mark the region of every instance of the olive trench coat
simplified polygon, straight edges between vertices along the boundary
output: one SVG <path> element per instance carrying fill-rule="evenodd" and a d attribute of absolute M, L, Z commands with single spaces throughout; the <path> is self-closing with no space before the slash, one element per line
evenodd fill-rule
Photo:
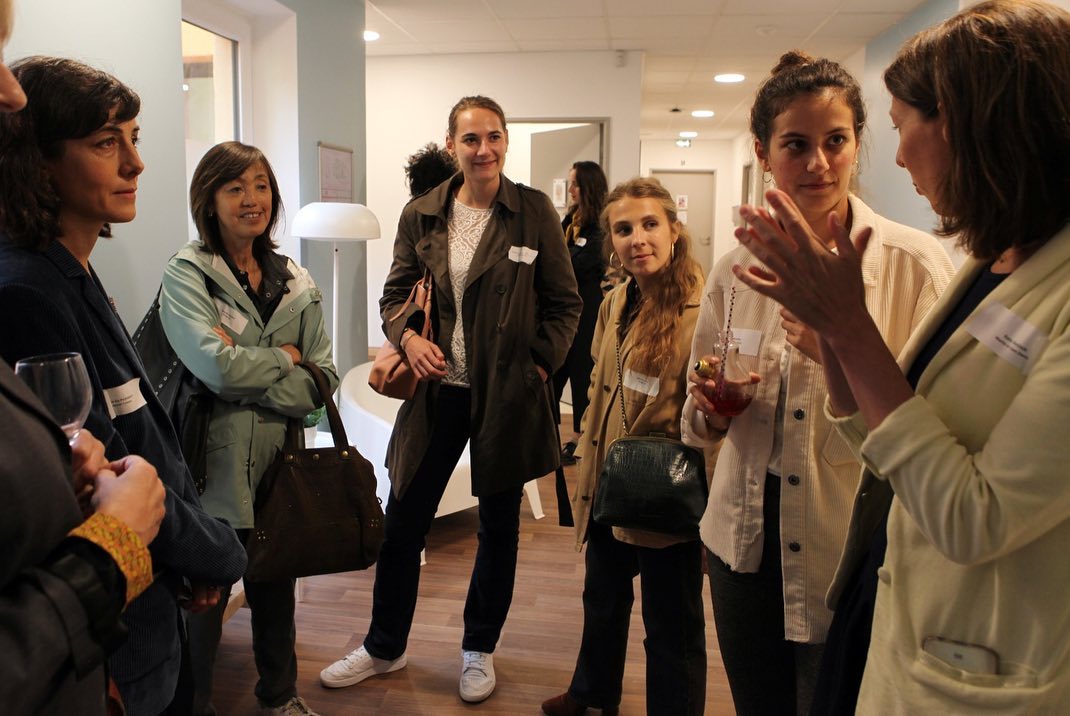
<path fill-rule="evenodd" d="M 551 472 L 559 465 L 560 447 L 553 415 L 551 386 L 540 379 L 536 365 L 552 375 L 563 362 L 574 337 L 582 305 L 557 214 L 545 193 L 514 183 L 502 176 L 492 215 L 469 268 L 461 307 L 472 402 L 470 447 L 473 495 L 482 496 L 500 492 Z M 434 280 L 432 320 L 435 342 L 449 358 L 451 338 L 458 320 L 449 273 L 448 214 L 453 195 L 463 179 L 460 173 L 410 202 L 401 213 L 391 265 L 380 304 L 384 333 L 395 346 L 408 326 L 420 330 L 424 313 L 411 304 L 393 321 L 413 287 L 429 266 Z M 429 446 L 439 382 L 421 382 L 414 397 L 400 407 L 388 448 L 386 461 L 394 495 L 403 496 Z"/>

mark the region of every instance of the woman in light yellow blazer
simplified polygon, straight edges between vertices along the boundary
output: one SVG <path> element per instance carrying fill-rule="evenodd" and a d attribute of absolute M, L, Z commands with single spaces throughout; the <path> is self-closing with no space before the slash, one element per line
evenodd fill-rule
<path fill-rule="evenodd" d="M 819 332 L 830 399 L 826 407 L 865 465 L 848 534 L 848 543 L 830 595 L 838 613 L 855 607 L 864 582 L 876 584 L 872 631 L 856 711 L 865 714 L 969 713 L 1032 714 L 1064 713 L 1070 700 L 1070 608 L 1065 589 L 1070 580 L 1070 488 L 1066 432 L 1070 419 L 1070 112 L 1070 13 L 1035 0 L 995 0 L 976 5 L 908 41 L 883 77 L 892 97 L 891 118 L 900 133 L 897 160 L 942 218 L 941 233 L 956 235 L 971 257 L 907 345 L 897 365 L 863 307 L 859 267 L 866 248 L 865 232 L 854 245 L 840 226 L 834 254 L 816 243 L 790 200 L 777 191 L 768 195 L 786 230 L 761 209 L 743 209 L 750 228 L 736 234 L 769 270 L 735 268 L 746 285 L 779 301 Z"/>

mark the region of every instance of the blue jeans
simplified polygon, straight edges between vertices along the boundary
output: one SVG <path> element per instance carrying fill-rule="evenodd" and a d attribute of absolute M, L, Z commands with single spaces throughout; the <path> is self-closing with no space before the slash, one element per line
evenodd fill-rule
<path fill-rule="evenodd" d="M 363 645 L 372 656 L 393 661 L 405 652 L 417 601 L 420 571 L 420 555 L 443 493 L 469 438 L 471 402 L 470 389 L 442 385 L 435 408 L 434 425 L 428 449 L 403 497 L 399 498 L 391 491 L 385 515 L 385 536 L 377 564 L 373 596 L 372 621 Z M 491 495 L 479 497 L 478 546 L 464 611 L 463 649 L 484 652 L 494 651 L 511 604 L 517 562 L 520 501 L 523 487 L 519 486 Z"/>

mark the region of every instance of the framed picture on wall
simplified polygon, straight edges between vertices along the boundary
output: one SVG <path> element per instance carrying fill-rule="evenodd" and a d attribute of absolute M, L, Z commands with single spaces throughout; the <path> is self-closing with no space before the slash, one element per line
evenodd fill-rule
<path fill-rule="evenodd" d="M 322 142 L 318 143 L 319 154 L 320 202 L 338 202 L 351 203 L 353 199 L 353 149 L 332 145 Z"/>
<path fill-rule="evenodd" d="M 564 208 L 566 205 L 567 190 L 566 179 L 562 178 L 554 178 L 552 185 L 552 201 L 555 208 Z"/>

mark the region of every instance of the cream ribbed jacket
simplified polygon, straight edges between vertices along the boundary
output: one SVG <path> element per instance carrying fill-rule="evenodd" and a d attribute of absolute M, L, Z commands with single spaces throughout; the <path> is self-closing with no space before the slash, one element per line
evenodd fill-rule
<path fill-rule="evenodd" d="M 827 392 L 821 367 L 795 350 L 791 351 L 784 413 L 780 521 L 785 636 L 789 641 L 823 643 L 832 616 L 824 601 L 842 549 L 860 470 L 853 453 L 824 415 L 823 404 Z M 714 468 L 709 503 L 700 527 L 704 543 L 736 572 L 757 572 L 762 553 L 764 482 L 773 444 L 774 420 L 781 380 L 780 359 L 787 343 L 777 304 L 735 281 L 730 268 L 758 264 L 744 248 L 737 247 L 718 262 L 708 279 L 692 346 L 692 362 L 712 351 L 727 310 L 733 285 L 736 291 L 731 327 L 759 331 L 762 337 L 756 356 L 743 358 L 747 368 L 762 375 L 754 401 L 743 414 L 733 419 Z M 954 269 L 944 249 L 932 236 L 879 217 L 858 198 L 851 195 L 852 239 L 867 225 L 874 229 L 862 263 L 866 305 L 892 352 L 896 354 L 948 284 Z M 682 412 L 683 442 L 701 447 L 719 438 L 708 430 L 689 396 Z"/>

